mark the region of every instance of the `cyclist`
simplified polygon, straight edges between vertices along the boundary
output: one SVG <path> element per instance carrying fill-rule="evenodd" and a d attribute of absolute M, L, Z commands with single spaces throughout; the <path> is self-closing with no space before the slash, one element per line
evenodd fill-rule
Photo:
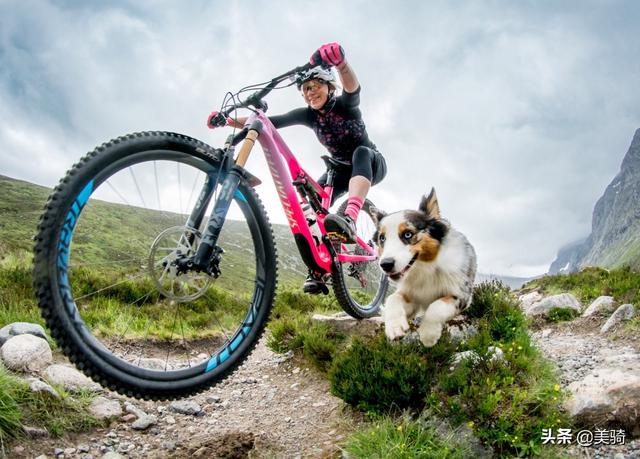
<path fill-rule="evenodd" d="M 384 158 L 373 142 L 369 139 L 359 106 L 360 98 L 360 85 L 353 70 L 346 60 L 343 48 L 337 43 L 328 43 L 319 48 L 311 55 L 310 64 L 317 65 L 298 77 L 296 82 L 307 106 L 293 110 L 285 114 L 268 117 L 277 129 L 293 125 L 304 125 L 313 129 L 317 137 L 335 159 L 344 162 L 345 166 L 336 170 L 334 177 L 334 187 L 332 203 L 340 196 L 348 191 L 348 202 L 343 214 L 328 214 L 324 221 L 326 231 L 340 233 L 348 242 L 355 242 L 355 221 L 371 186 L 380 182 L 386 176 L 386 164 Z M 328 292 L 321 275 L 311 272 L 304 283 L 304 292 L 311 293 Z M 227 118 L 227 125 L 237 127 L 244 127 L 247 117 L 238 117 L 237 119 Z M 340 95 L 336 95 L 337 86 L 334 72 L 324 67 L 336 67 L 343 90 Z M 218 115 L 217 111 L 210 114 L 207 124 L 210 128 L 214 127 L 211 120 Z M 318 178 L 318 183 L 322 186 L 326 185 L 327 173 Z"/>

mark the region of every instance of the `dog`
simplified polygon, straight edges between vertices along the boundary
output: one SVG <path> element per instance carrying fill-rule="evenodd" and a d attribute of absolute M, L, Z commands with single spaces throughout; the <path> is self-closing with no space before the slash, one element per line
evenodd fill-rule
<path fill-rule="evenodd" d="M 417 331 L 423 346 L 433 347 L 440 338 L 444 324 L 467 308 L 471 303 L 477 266 L 475 250 L 464 235 L 452 227 L 449 222 L 441 217 L 435 189 L 431 188 L 430 194 L 422 197 L 418 211 L 408 210 L 387 214 L 377 209 L 373 210 L 376 231 L 373 238 L 377 245 L 380 267 L 390 280 L 398 284 L 396 291 L 388 297 L 382 313 L 387 339 L 394 340 L 403 336 L 411 329 L 409 324 L 414 318 L 423 316 Z"/>

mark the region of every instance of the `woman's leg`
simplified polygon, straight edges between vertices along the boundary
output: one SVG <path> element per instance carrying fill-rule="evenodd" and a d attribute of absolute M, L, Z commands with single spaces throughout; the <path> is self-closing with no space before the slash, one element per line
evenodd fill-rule
<path fill-rule="evenodd" d="M 378 176 L 379 162 L 380 154 L 372 149 L 364 146 L 359 146 L 354 152 L 352 159 L 352 171 L 348 186 L 349 196 L 346 209 L 343 216 L 331 214 L 325 219 L 325 226 L 328 232 L 333 232 L 338 233 L 346 237 L 347 242 L 355 242 L 355 222 L 371 186 L 374 173 Z"/>

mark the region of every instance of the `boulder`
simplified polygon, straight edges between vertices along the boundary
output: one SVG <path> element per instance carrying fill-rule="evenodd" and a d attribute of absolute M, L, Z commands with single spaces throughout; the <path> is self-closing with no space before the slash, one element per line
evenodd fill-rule
<path fill-rule="evenodd" d="M 518 299 L 521 309 L 525 312 L 535 303 L 536 303 L 543 299 L 542 294 L 537 291 L 532 291 L 532 292 L 519 296 Z"/>
<path fill-rule="evenodd" d="M 19 371 L 39 371 L 50 365 L 53 359 L 52 352 L 48 343 L 45 339 L 28 334 L 21 334 L 10 338 L 6 341 L 0 350 L 0 356 L 8 369 Z"/>
<path fill-rule="evenodd" d="M 5 326 L 0 329 L 0 347 L 10 338 L 14 336 L 25 334 L 30 334 L 41 338 L 46 340 L 47 338 L 45 331 L 41 325 L 25 322 L 16 322 Z"/>
<path fill-rule="evenodd" d="M 343 333 L 354 333 L 359 335 L 368 336 L 375 335 L 377 331 L 382 329 L 384 326 L 383 318 L 378 316 L 366 319 L 358 320 L 343 312 L 341 312 L 328 316 L 318 314 L 314 314 L 311 319 L 320 323 L 324 323 L 331 327 L 334 330 Z"/>
<path fill-rule="evenodd" d="M 634 305 L 630 304 L 624 304 L 619 307 L 610 317 L 607 321 L 601 328 L 600 333 L 607 333 L 611 331 L 624 321 L 627 321 L 631 319 L 636 315 L 636 311 Z"/>
<path fill-rule="evenodd" d="M 82 390 L 99 391 L 101 390 L 100 385 L 96 383 L 74 368 L 63 365 L 55 364 L 50 366 L 45 370 L 44 375 L 45 379 L 54 384 L 57 384 L 61 386 L 66 390 L 70 392 L 77 392 Z"/>
<path fill-rule="evenodd" d="M 579 381 L 574 382 L 567 386 L 572 395 L 565 403 L 565 408 L 582 426 L 601 427 L 609 425 L 622 425 L 631 435 L 636 436 L 640 435 L 640 368 L 630 372 L 619 368 L 598 368 Z"/>
<path fill-rule="evenodd" d="M 572 309 L 578 312 L 581 310 L 581 304 L 572 294 L 566 293 L 556 295 L 552 295 L 532 304 L 525 312 L 527 316 L 545 315 L 554 308 L 567 309 Z"/>
<path fill-rule="evenodd" d="M 600 312 L 611 312 L 615 307 L 615 301 L 613 297 L 609 296 L 600 296 L 593 301 L 582 314 L 582 317 L 588 317 L 596 314 Z"/>

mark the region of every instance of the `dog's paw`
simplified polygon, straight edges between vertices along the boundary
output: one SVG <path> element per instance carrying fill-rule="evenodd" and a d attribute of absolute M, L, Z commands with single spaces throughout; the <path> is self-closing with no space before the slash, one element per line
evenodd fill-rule
<path fill-rule="evenodd" d="M 420 340 L 425 347 L 431 347 L 435 345 L 441 337 L 442 327 L 439 323 L 437 324 L 432 324 L 423 322 L 419 330 Z"/>
<path fill-rule="evenodd" d="M 385 333 L 388 339 L 393 341 L 394 340 L 403 337 L 409 330 L 409 325 L 405 316 L 401 316 L 390 319 L 385 320 Z"/>

